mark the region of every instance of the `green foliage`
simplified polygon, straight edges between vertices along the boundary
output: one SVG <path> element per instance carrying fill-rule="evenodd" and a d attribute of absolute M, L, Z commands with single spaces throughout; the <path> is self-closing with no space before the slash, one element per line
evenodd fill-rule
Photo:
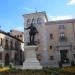
<path fill-rule="evenodd" d="M 64 68 L 65 73 L 66 71 L 65 67 L 63 68 L 60 68 L 54 67 L 52 68 L 47 68 L 40 70 L 28 70 L 30 69 L 26 70 L 18 69 L 13 68 L 8 72 L 4 73 L 4 75 L 59 75 L 64 74 L 63 71 Z M 66 73 L 66 74 L 67 74 L 68 73 Z"/>
<path fill-rule="evenodd" d="M 8 73 L 8 75 L 51 75 L 51 74 L 55 75 L 59 75 L 59 68 L 49 68 L 41 70 L 24 70 L 12 68 L 9 72 L 6 73 L 7 74 Z"/>
<path fill-rule="evenodd" d="M 71 66 L 75 66 L 75 62 L 73 61 L 71 61 Z"/>
<path fill-rule="evenodd" d="M 2 64 L 0 64 L 0 68 L 2 68 Z"/>
<path fill-rule="evenodd" d="M 62 67 L 62 62 L 60 60 L 59 65 L 59 67 Z"/>

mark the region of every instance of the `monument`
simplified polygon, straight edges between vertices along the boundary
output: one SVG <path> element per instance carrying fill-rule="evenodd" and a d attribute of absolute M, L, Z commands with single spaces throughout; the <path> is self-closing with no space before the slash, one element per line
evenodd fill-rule
<path fill-rule="evenodd" d="M 36 50 L 38 47 L 36 43 L 35 42 L 35 37 L 38 32 L 36 28 L 33 24 L 32 22 L 31 25 L 27 28 L 24 29 L 26 30 L 30 29 L 28 36 L 29 34 L 29 40 L 27 44 L 26 46 L 25 44 L 24 50 L 25 60 L 23 64 L 23 69 L 42 69 L 42 67 L 37 59 L 36 54 Z"/>

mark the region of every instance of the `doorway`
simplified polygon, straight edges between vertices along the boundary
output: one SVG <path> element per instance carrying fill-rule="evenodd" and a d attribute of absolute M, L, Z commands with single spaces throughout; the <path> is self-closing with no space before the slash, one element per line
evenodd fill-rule
<path fill-rule="evenodd" d="M 69 63 L 69 60 L 67 56 L 68 50 L 60 50 L 60 61 L 63 63 Z"/>
<path fill-rule="evenodd" d="M 5 56 L 5 65 L 8 66 L 9 64 L 9 56 L 8 52 Z"/>

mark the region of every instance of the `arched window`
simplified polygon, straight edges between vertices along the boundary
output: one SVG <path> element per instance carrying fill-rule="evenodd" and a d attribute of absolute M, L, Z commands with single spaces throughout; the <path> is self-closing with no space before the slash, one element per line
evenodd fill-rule
<path fill-rule="evenodd" d="M 58 40 L 62 41 L 66 41 L 68 39 L 65 37 L 65 33 L 64 32 L 60 32 L 60 39 Z"/>
<path fill-rule="evenodd" d="M 64 32 L 60 32 L 60 38 L 64 38 L 65 36 Z"/>
<path fill-rule="evenodd" d="M 41 24 L 42 22 L 41 18 L 37 18 L 37 24 Z"/>
<path fill-rule="evenodd" d="M 31 19 L 28 19 L 27 21 L 27 25 L 30 25 L 31 21 Z"/>
<path fill-rule="evenodd" d="M 11 40 L 10 42 L 10 49 L 14 48 L 13 47 L 13 44 Z"/>
<path fill-rule="evenodd" d="M 1 39 L 1 46 L 2 44 L 2 37 Z"/>
<path fill-rule="evenodd" d="M 32 23 L 35 24 L 36 24 L 36 19 L 32 19 Z"/>
<path fill-rule="evenodd" d="M 5 42 L 5 48 L 8 49 L 9 49 L 9 44 L 8 46 L 9 42 L 8 44 L 8 39 L 6 39 Z"/>

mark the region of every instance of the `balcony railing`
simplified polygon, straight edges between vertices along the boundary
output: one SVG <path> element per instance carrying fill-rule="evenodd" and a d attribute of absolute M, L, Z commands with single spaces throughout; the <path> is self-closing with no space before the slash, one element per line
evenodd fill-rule
<path fill-rule="evenodd" d="M 63 41 L 65 42 L 59 42 L 55 43 L 55 46 L 58 47 L 63 46 L 61 47 L 66 46 L 71 46 L 72 44 L 73 43 L 69 42 Z"/>
<path fill-rule="evenodd" d="M 10 49 L 8 45 L 5 45 L 4 49 L 9 50 Z"/>
<path fill-rule="evenodd" d="M 59 42 L 65 42 L 69 40 L 65 37 L 60 37 L 59 40 Z"/>

